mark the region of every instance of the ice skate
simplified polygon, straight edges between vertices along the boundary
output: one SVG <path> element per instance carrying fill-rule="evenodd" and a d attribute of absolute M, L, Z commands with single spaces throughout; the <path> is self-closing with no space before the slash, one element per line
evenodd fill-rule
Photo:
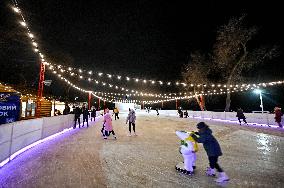
<path fill-rule="evenodd" d="M 215 176 L 216 174 L 215 173 L 215 169 L 211 169 L 209 166 L 206 170 L 206 172 L 205 172 L 207 176 Z"/>
<path fill-rule="evenodd" d="M 138 136 L 137 135 L 134 131 L 134 136 Z"/>
<path fill-rule="evenodd" d="M 175 167 L 175 168 L 177 171 L 190 176 L 194 174 L 194 172 L 192 171 L 188 171 L 184 168 L 184 164 L 185 163 L 182 162 L 178 163 Z"/>
<path fill-rule="evenodd" d="M 219 176 L 215 181 L 218 183 L 221 183 L 227 181 L 229 181 L 229 177 L 227 176 L 225 172 L 221 172 L 220 171 Z"/>

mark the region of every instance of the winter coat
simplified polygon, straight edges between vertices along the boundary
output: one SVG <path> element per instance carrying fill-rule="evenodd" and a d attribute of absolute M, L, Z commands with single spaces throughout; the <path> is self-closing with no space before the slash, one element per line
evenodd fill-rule
<path fill-rule="evenodd" d="M 212 130 L 210 128 L 206 128 L 204 132 L 199 132 L 199 137 L 193 134 L 191 136 L 199 143 L 203 143 L 204 148 L 206 152 L 209 157 L 212 156 L 221 156 L 222 154 L 221 148 L 218 142 L 212 134 Z"/>
<path fill-rule="evenodd" d="M 88 118 L 89 113 L 87 108 L 86 108 L 84 109 L 83 110 L 83 118 L 86 119 Z"/>
<path fill-rule="evenodd" d="M 280 123 L 281 121 L 281 116 L 283 115 L 281 111 L 281 108 L 280 110 L 279 108 L 275 110 L 275 122 L 276 122 Z"/>
<path fill-rule="evenodd" d="M 81 114 L 81 109 L 78 107 L 76 107 L 74 111 L 75 117 L 75 118 L 79 118 Z"/>
<path fill-rule="evenodd" d="M 113 112 L 115 113 L 119 113 L 119 110 L 116 108 L 114 108 Z"/>
<path fill-rule="evenodd" d="M 136 118 L 135 111 L 133 110 L 131 110 L 128 115 L 126 122 L 127 124 L 128 121 L 135 124 Z"/>
<path fill-rule="evenodd" d="M 104 116 L 104 122 L 105 130 L 108 131 L 112 131 L 113 130 L 112 123 L 112 119 L 110 113 L 106 113 Z"/>
<path fill-rule="evenodd" d="M 96 117 L 96 109 L 93 109 L 91 113 L 91 117 Z"/>
<path fill-rule="evenodd" d="M 245 119 L 245 117 L 243 111 L 244 110 L 238 109 L 237 112 L 236 118 L 237 117 L 240 119 Z"/>

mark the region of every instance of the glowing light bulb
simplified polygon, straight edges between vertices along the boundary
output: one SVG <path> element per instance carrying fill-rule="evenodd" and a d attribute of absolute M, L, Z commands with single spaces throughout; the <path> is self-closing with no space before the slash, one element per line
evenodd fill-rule
<path fill-rule="evenodd" d="M 25 27 L 28 25 L 24 22 L 20 22 L 21 25 Z"/>
<path fill-rule="evenodd" d="M 36 42 L 32 42 L 33 46 L 37 47 L 38 46 Z"/>
<path fill-rule="evenodd" d="M 31 39 L 35 37 L 34 36 L 32 33 L 28 33 L 28 35 Z"/>
<path fill-rule="evenodd" d="M 13 12 L 19 13 L 20 11 L 20 9 L 16 7 L 13 7 L 11 8 L 15 11 Z"/>

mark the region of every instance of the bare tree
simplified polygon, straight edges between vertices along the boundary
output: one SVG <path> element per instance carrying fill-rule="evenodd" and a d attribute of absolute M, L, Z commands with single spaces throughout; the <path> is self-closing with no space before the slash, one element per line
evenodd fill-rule
<path fill-rule="evenodd" d="M 250 27 L 246 27 L 244 24 L 244 20 L 247 15 L 243 15 L 238 18 L 233 18 L 229 20 L 228 24 L 221 26 L 217 31 L 216 41 L 213 48 L 213 53 L 212 55 L 215 67 L 218 69 L 222 80 L 226 80 L 227 89 L 232 84 L 234 84 L 244 80 L 243 71 L 246 71 L 263 62 L 266 60 L 276 56 L 277 54 L 277 47 L 261 47 L 253 49 L 250 48 L 249 43 L 257 33 L 258 29 L 254 26 Z M 225 111 L 229 111 L 231 102 L 230 93 L 228 92 L 227 94 Z"/>
<path fill-rule="evenodd" d="M 183 71 L 182 74 L 184 80 L 187 85 L 187 91 L 193 91 L 194 94 L 198 104 L 201 110 L 206 110 L 204 97 L 201 95 L 196 94 L 197 90 L 203 90 L 203 84 L 208 82 L 207 76 L 209 71 L 208 66 L 208 61 L 206 57 L 199 52 L 197 51 L 192 53 L 191 53 L 189 62 L 185 66 Z M 200 85 L 200 89 L 196 87 L 198 82 Z M 194 84 L 193 86 L 190 84 Z"/>

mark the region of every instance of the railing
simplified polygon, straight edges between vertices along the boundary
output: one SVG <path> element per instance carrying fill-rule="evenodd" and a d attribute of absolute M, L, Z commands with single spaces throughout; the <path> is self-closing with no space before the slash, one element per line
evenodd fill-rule
<path fill-rule="evenodd" d="M 52 117 L 47 117 L 27 120 L 19 121 L 7 124 L 0 125 L 0 167 L 4 165 L 5 162 L 12 160 L 13 156 L 22 149 L 36 142 L 44 139 L 48 137 L 64 130 L 73 126 L 74 120 L 74 114 L 64 115 Z"/>

